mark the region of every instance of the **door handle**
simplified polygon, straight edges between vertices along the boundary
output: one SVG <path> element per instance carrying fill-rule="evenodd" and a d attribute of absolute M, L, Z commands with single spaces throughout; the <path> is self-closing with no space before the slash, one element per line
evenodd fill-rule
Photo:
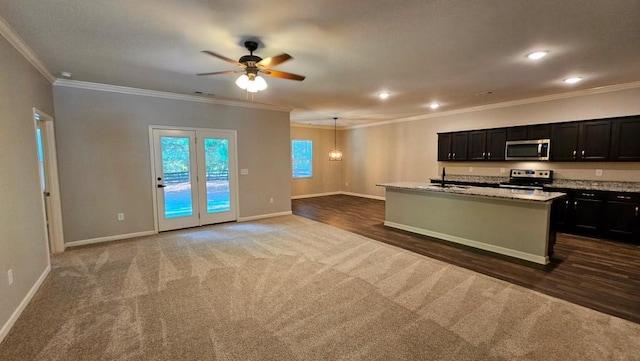
<path fill-rule="evenodd" d="M 449 151 L 448 155 L 448 159 L 451 160 L 451 154 Z"/>
<path fill-rule="evenodd" d="M 487 157 L 489 160 L 491 157 L 491 152 L 488 152 Z"/>
<path fill-rule="evenodd" d="M 164 188 L 167 186 L 163 184 L 159 184 L 158 183 L 157 188 Z"/>
<path fill-rule="evenodd" d="M 482 154 L 483 159 L 484 158 L 486 157 L 486 153 L 484 151 Z"/>
<path fill-rule="evenodd" d="M 576 153 L 577 153 L 575 149 L 573 152 L 573 156 L 574 160 L 576 157 Z"/>
<path fill-rule="evenodd" d="M 585 156 L 585 150 L 582 150 L 581 153 L 581 157 L 584 158 Z"/>
<path fill-rule="evenodd" d="M 455 154 L 456 154 L 454 151 L 453 156 L 454 161 L 455 159 Z"/>

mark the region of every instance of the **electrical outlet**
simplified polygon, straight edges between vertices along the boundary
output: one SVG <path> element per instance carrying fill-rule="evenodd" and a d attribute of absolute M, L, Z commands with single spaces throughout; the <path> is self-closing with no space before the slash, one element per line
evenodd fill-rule
<path fill-rule="evenodd" d="M 595 175 L 598 176 L 602 176 L 603 174 L 603 170 L 601 169 L 596 169 L 595 171 Z"/>
<path fill-rule="evenodd" d="M 12 285 L 14 280 L 13 281 L 13 276 L 12 269 L 9 269 L 7 272 L 8 281 L 9 285 Z"/>
<path fill-rule="evenodd" d="M 274 204 L 272 203 L 274 203 L 274 199 L 272 198 L 270 198 L 270 203 Z"/>
<path fill-rule="evenodd" d="M 468 169 L 470 173 L 473 172 L 473 167 L 468 167 Z"/>
<path fill-rule="evenodd" d="M 506 168 L 502 167 L 500 169 L 500 173 L 506 173 Z"/>
<path fill-rule="evenodd" d="M 124 213 L 118 213 L 117 216 L 118 221 L 123 221 L 124 219 Z"/>
<path fill-rule="evenodd" d="M 243 169 L 241 169 L 240 174 L 243 175 L 247 175 L 249 174 L 249 170 L 245 168 Z"/>
<path fill-rule="evenodd" d="M 345 182 L 345 186 L 348 187 L 349 185 L 349 183 L 347 182 Z"/>

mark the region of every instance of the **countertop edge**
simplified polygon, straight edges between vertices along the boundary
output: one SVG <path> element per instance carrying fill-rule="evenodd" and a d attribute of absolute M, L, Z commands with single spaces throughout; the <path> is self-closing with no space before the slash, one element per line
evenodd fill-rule
<path fill-rule="evenodd" d="M 414 191 L 419 192 L 426 192 L 443 193 L 494 198 L 515 200 L 537 202 L 551 202 L 556 199 L 566 196 L 566 193 L 555 192 L 535 191 L 500 188 L 492 188 L 468 186 L 458 187 L 449 187 L 443 188 L 431 183 L 407 182 L 393 182 L 391 183 L 377 183 L 376 186 L 393 189 Z"/>

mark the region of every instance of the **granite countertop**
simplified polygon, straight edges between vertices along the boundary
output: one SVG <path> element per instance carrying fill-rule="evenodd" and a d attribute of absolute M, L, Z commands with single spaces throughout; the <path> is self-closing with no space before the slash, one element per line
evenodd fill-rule
<path fill-rule="evenodd" d="M 581 180 L 557 179 L 545 187 L 585 190 L 593 190 L 606 191 L 623 192 L 640 193 L 640 182 L 627 182 L 605 181 Z M 508 177 L 484 176 L 451 175 L 445 177 L 445 181 L 477 183 L 488 184 L 494 184 L 496 185 L 502 182 L 508 181 Z M 431 178 L 430 180 L 436 182 L 440 182 L 442 178 Z"/>
<path fill-rule="evenodd" d="M 465 186 L 459 186 L 451 185 L 443 188 L 439 185 L 430 183 L 410 182 L 396 182 L 392 183 L 381 183 L 375 185 L 387 188 L 416 191 L 449 193 L 474 196 L 478 196 L 510 199 L 543 202 L 548 202 L 558 198 L 564 197 L 566 193 L 539 191 L 541 190 L 524 190 L 518 189 L 496 188 Z"/>

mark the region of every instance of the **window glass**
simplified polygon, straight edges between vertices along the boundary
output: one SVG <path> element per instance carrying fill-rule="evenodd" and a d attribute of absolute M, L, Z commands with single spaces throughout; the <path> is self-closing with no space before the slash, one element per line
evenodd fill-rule
<path fill-rule="evenodd" d="M 312 172 L 313 148 L 311 140 L 292 140 L 292 160 L 293 178 L 303 178 L 312 177 Z"/>

